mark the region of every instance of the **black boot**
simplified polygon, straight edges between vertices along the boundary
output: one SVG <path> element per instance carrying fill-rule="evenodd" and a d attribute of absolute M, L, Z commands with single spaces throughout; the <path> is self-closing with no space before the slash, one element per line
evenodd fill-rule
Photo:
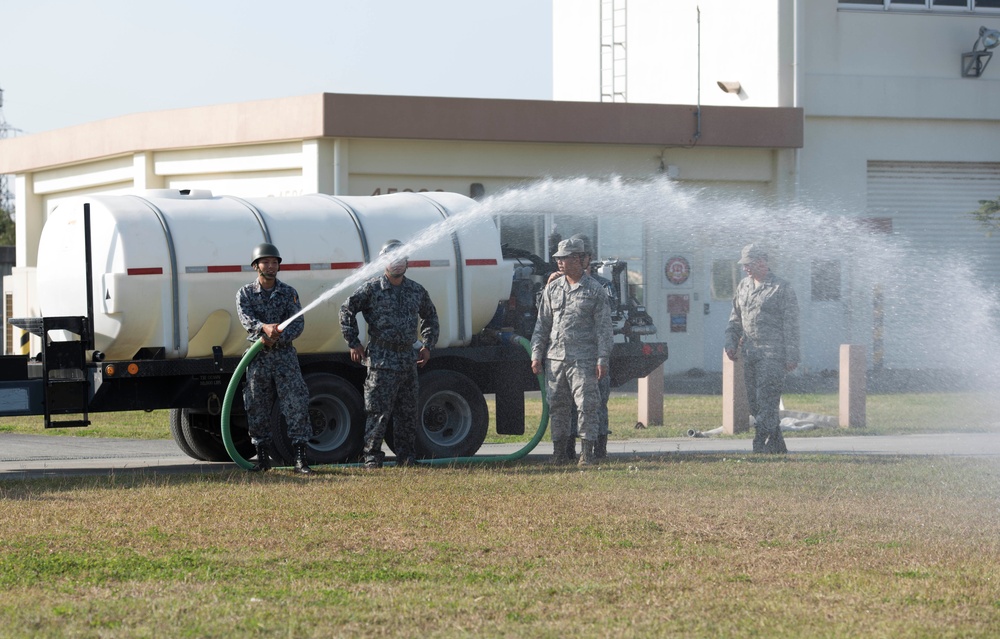
<path fill-rule="evenodd" d="M 785 454 L 788 452 L 780 427 L 773 432 L 769 434 L 765 443 L 763 452 L 774 454 Z"/>
<path fill-rule="evenodd" d="M 594 456 L 597 461 L 604 460 L 607 456 L 607 450 L 608 434 L 602 434 L 597 437 L 594 449 Z"/>
<path fill-rule="evenodd" d="M 257 461 L 255 465 L 249 469 L 249 472 L 265 472 L 271 468 L 269 452 L 269 446 L 267 442 L 260 442 L 255 445 L 257 452 Z"/>
<path fill-rule="evenodd" d="M 566 448 L 566 456 L 569 463 L 574 463 L 577 461 L 576 446 L 576 436 L 571 436 L 567 439 Z"/>
<path fill-rule="evenodd" d="M 552 463 L 556 465 L 563 465 L 575 462 L 575 441 L 571 438 L 553 439 L 553 452 Z"/>
<path fill-rule="evenodd" d="M 314 473 L 308 464 L 306 457 L 306 444 L 294 444 L 294 450 L 295 454 L 294 469 L 296 473 L 308 475 Z"/>

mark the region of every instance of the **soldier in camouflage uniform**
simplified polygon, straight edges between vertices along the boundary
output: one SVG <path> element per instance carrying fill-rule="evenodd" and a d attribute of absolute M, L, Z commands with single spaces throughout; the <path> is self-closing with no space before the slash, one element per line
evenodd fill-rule
<path fill-rule="evenodd" d="M 609 419 L 608 404 L 611 386 L 610 374 L 602 377 L 598 382 L 600 401 L 598 434 L 594 449 L 595 459 L 599 461 L 606 458 L 609 429 Z M 590 266 L 593 256 L 593 250 L 590 243 L 589 237 L 583 234 L 575 234 L 568 239 L 577 239 L 583 242 L 585 254 L 583 260 L 584 272 L 587 273 L 605 289 L 610 302 L 615 296 L 611 281 L 590 271 Z M 578 436 L 578 421 L 576 411 L 571 411 L 571 431 L 567 443 L 567 456 L 576 459 L 575 441 Z M 548 284 L 562 276 L 562 272 L 555 272 L 548 278 Z"/>
<path fill-rule="evenodd" d="M 750 411 L 755 420 L 754 452 L 773 453 L 786 453 L 787 449 L 780 428 L 779 405 L 786 373 L 795 369 L 799 361 L 799 314 L 796 295 L 789 282 L 771 273 L 766 252 L 754 244 L 745 246 L 739 261 L 748 275 L 739 282 L 733 301 L 733 308 L 726 331 L 725 351 L 730 360 L 736 361 L 742 348 L 745 381 Z"/>
<path fill-rule="evenodd" d="M 282 259 L 276 247 L 269 243 L 262 243 L 253 249 L 251 266 L 259 273 L 257 279 L 241 288 L 237 294 L 238 316 L 252 343 L 262 338 L 264 346 L 247 367 L 247 380 L 244 391 L 244 402 L 247 412 L 249 432 L 257 451 L 257 463 L 250 471 L 259 472 L 270 469 L 271 436 L 271 417 L 275 400 L 279 400 L 295 455 L 294 469 L 301 474 L 312 474 L 307 462 L 305 450 L 312 433 L 308 415 L 309 392 L 303 378 L 293 342 L 304 330 L 304 317 L 298 317 L 283 330 L 279 330 L 279 324 L 298 313 L 301 307 L 296 289 L 276 279 Z"/>
<path fill-rule="evenodd" d="M 598 381 L 609 374 L 609 362 L 613 336 L 608 296 L 603 287 L 584 270 L 584 244 L 579 238 L 561 241 L 554 256 L 564 277 L 554 280 L 543 289 L 539 311 L 531 343 L 532 371 L 537 375 L 544 370 L 555 463 L 570 463 L 567 440 L 570 436 L 570 415 L 575 403 L 582 442 L 579 464 L 585 466 L 595 463 L 595 444 L 599 431 L 600 396 Z"/>
<path fill-rule="evenodd" d="M 364 463 L 366 468 L 381 468 L 383 461 L 382 443 L 391 417 L 397 464 L 408 465 L 415 461 L 418 391 L 417 368 L 426 364 L 439 336 L 439 322 L 435 307 L 425 287 L 405 277 L 409 258 L 402 253 L 402 243 L 391 239 L 382 248 L 379 256 L 391 260 L 383 275 L 367 280 L 345 301 L 340 310 L 341 331 L 350 348 L 352 361 L 364 364 L 368 369 L 364 387 L 365 406 L 367 415 L 364 445 Z M 368 348 L 361 344 L 356 316 L 361 311 L 368 327 Z M 422 343 L 419 351 L 414 349 L 418 328 Z"/>

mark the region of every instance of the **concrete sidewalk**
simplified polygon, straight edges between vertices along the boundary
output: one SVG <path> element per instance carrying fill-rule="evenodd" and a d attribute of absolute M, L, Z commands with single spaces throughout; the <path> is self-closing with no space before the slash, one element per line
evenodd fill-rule
<path fill-rule="evenodd" d="M 69 436 L 30 435 L 2 433 L 0 437 L 0 480 L 12 478 L 100 474 L 147 469 L 163 472 L 207 472 L 225 468 L 228 464 L 200 462 L 184 454 L 172 440 L 142 440 Z"/>
<path fill-rule="evenodd" d="M 11 434 L 0 434 L 0 480 L 73 475 L 95 475 L 139 471 L 182 473 L 214 472 L 233 467 L 231 463 L 198 462 L 185 455 L 172 440 L 142 440 Z M 990 457 L 1000 458 L 1000 433 L 945 433 L 916 435 L 874 436 L 785 437 L 790 454 L 923 455 Z M 611 457 L 654 456 L 669 454 L 751 454 L 751 440 L 747 438 L 715 438 L 707 437 L 622 440 L 609 441 L 608 450 Z M 479 455 L 506 455 L 519 451 L 525 444 L 487 444 L 480 449 Z M 542 441 L 527 457 L 538 460 L 553 453 L 551 443 Z"/>

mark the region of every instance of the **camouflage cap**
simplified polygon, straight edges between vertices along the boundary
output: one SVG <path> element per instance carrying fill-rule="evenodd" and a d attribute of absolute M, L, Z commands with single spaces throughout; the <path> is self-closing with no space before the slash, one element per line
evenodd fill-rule
<path fill-rule="evenodd" d="M 755 244 L 747 244 L 742 250 L 741 257 L 737 264 L 743 265 L 748 264 L 757 259 L 767 259 L 767 252 Z"/>
<path fill-rule="evenodd" d="M 589 238 L 586 234 L 573 234 L 569 239 L 572 240 L 579 240 L 583 242 L 584 252 L 591 255 L 593 254 Z"/>
<path fill-rule="evenodd" d="M 557 258 L 562 257 L 567 257 L 574 254 L 582 254 L 586 252 L 583 241 L 578 239 L 566 239 L 559 242 L 557 252 L 552 255 Z"/>

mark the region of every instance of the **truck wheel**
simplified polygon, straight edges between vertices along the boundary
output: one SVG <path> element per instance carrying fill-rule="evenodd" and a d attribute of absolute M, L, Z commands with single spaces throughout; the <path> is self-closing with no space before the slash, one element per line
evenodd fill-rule
<path fill-rule="evenodd" d="M 183 432 L 181 423 L 182 419 L 187 419 L 186 409 L 170 409 L 169 416 L 169 425 L 172 438 L 183 453 L 192 458 L 201 461 L 206 461 L 196 454 L 187 442 Z"/>
<path fill-rule="evenodd" d="M 484 442 L 487 433 L 489 416 L 485 398 L 474 382 L 464 375 L 453 371 L 438 370 L 429 372 L 419 378 L 418 423 L 416 438 L 416 453 L 419 458 L 438 458 L 461 457 L 474 455 Z"/>
<path fill-rule="evenodd" d="M 361 393 L 349 382 L 338 376 L 326 373 L 315 373 L 304 376 L 309 392 L 309 414 L 313 436 L 309 443 L 308 457 L 311 464 L 332 464 L 357 459 L 362 450 L 365 424 L 364 402 Z M 289 462 L 294 458 L 291 442 L 287 435 L 287 425 L 280 413 L 280 407 L 276 405 L 272 424 L 276 424 L 277 432 L 272 432 L 272 438 L 278 453 Z"/>
<path fill-rule="evenodd" d="M 188 447 L 193 453 L 192 457 L 205 461 L 215 462 L 230 461 L 231 459 L 225 448 L 221 432 L 221 416 L 204 413 L 193 412 L 189 409 L 181 409 L 179 417 L 180 428 Z M 252 457 L 256 454 L 245 425 L 245 418 L 240 426 L 240 416 L 231 417 L 231 435 L 238 452 L 245 458 Z"/>

